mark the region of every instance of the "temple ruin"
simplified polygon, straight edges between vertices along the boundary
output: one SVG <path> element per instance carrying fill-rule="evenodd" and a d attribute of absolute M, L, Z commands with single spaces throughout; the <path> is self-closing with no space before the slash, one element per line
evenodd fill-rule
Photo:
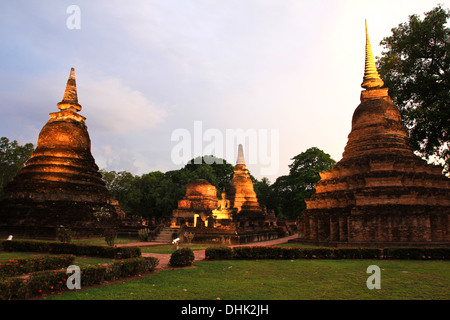
<path fill-rule="evenodd" d="M 196 180 L 186 186 L 186 195 L 178 203 L 178 208 L 173 211 L 171 228 L 182 228 L 194 234 L 194 242 L 206 242 L 230 244 L 235 243 L 242 243 L 266 240 L 279 237 L 276 228 L 276 218 L 273 211 L 268 211 L 259 205 L 252 181 L 245 163 L 242 144 L 238 146 L 238 158 L 228 192 L 223 189 L 220 201 L 217 197 L 217 189 L 207 181 L 203 179 Z"/>
<path fill-rule="evenodd" d="M 58 112 L 50 113 L 50 118 L 40 132 L 36 148 L 26 165 L 14 179 L 5 189 L 5 195 L 0 204 L 0 232 L 3 236 L 11 234 L 16 237 L 39 238 L 55 238 L 57 229 L 62 227 L 71 229 L 75 237 L 89 237 L 103 234 L 106 229 L 115 229 L 117 221 L 117 203 L 111 202 L 110 196 L 91 152 L 91 143 L 84 117 L 78 113 L 82 108 L 78 101 L 75 72 L 72 67 L 62 101 L 57 104 Z"/>
<path fill-rule="evenodd" d="M 322 172 L 320 181 L 315 185 L 316 193 L 306 202 L 307 208 L 301 215 L 299 223 L 299 242 L 335 246 L 366 246 L 421 245 L 446 246 L 450 245 L 449 221 L 450 209 L 450 180 L 442 174 L 442 167 L 429 164 L 414 154 L 410 146 L 407 132 L 402 123 L 399 110 L 390 99 L 387 88 L 382 88 L 383 82 L 378 74 L 373 56 L 366 25 L 366 49 L 365 72 L 362 85 L 361 102 L 354 112 L 352 122 L 352 127 L 342 158 L 330 171 Z"/>

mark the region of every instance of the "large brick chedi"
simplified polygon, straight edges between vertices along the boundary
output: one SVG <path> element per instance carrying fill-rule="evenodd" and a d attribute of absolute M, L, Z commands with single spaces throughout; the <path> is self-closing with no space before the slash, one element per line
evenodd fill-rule
<path fill-rule="evenodd" d="M 242 144 L 239 144 L 238 149 L 238 158 L 234 170 L 234 174 L 231 181 L 227 197 L 230 200 L 231 206 L 236 212 L 233 216 L 233 220 L 238 228 L 246 229 L 249 227 L 263 228 L 267 217 L 267 214 L 259 204 L 249 172 L 246 166 Z"/>
<path fill-rule="evenodd" d="M 117 220 L 117 215 L 110 203 L 110 197 L 91 152 L 91 143 L 84 117 L 77 113 L 82 108 L 78 101 L 74 69 L 72 67 L 62 101 L 57 104 L 59 112 L 50 113 L 50 118 L 40 132 L 36 148 L 26 165 L 9 185 L 5 189 L 5 195 L 0 207 L 0 230 L 2 234 L 12 234 L 19 237 L 54 238 L 58 227 L 62 226 L 72 229 L 78 237 L 99 235 L 106 229 L 115 227 Z"/>
<path fill-rule="evenodd" d="M 299 241 L 329 245 L 360 245 L 364 246 L 385 245 L 450 245 L 449 225 L 450 205 L 450 180 L 442 174 L 442 167 L 428 164 L 414 154 L 409 144 L 408 134 L 401 121 L 400 112 L 391 100 L 376 69 L 366 28 L 366 67 L 362 87 L 366 89 L 361 94 L 361 102 L 353 114 L 352 127 L 342 158 L 331 170 L 320 174 L 321 180 L 315 185 L 316 193 L 306 202 L 307 208 L 301 215 L 299 226 Z"/>

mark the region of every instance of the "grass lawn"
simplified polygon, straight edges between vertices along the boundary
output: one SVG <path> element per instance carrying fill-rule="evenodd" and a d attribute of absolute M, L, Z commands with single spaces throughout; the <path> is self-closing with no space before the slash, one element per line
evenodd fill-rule
<path fill-rule="evenodd" d="M 300 300 L 374 299 L 450 299 L 450 261 L 433 261 L 393 260 L 389 261 L 375 260 L 295 260 L 233 261 L 203 261 L 195 263 L 195 267 L 161 271 L 137 280 L 124 281 L 123 283 L 93 288 L 82 289 L 48 297 L 48 299 L 78 299 L 129 300 L 134 299 L 153 300 L 193 300 L 197 299 L 212 300 L 219 298 L 223 300 Z M 366 273 L 367 267 L 373 264 L 381 267 L 381 289 L 368 290 L 366 280 L 371 275 Z"/>

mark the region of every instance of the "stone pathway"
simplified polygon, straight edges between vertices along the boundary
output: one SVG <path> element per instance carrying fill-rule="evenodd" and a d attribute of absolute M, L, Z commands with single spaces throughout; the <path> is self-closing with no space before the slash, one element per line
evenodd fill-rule
<path fill-rule="evenodd" d="M 249 246 L 269 246 L 276 245 L 289 242 L 288 241 L 296 238 L 299 236 L 296 234 L 290 236 L 272 240 L 238 245 L 228 246 L 232 248 L 234 247 Z M 157 269 L 175 269 L 169 265 L 169 262 L 171 254 L 146 253 L 142 253 L 142 257 L 154 257 L 159 259 L 159 264 Z M 119 246 L 149 246 L 166 245 L 169 243 L 163 243 L 141 242 L 133 243 L 118 245 Z M 200 261 L 205 259 L 205 250 L 195 250 L 194 253 L 195 257 L 195 261 Z"/>

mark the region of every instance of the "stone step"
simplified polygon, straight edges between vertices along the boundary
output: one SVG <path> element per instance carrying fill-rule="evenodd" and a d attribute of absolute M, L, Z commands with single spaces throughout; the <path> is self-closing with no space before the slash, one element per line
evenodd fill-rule
<path fill-rule="evenodd" d="M 177 232 L 179 230 L 176 228 L 171 228 L 167 227 L 163 229 L 162 229 L 158 235 L 154 240 L 151 241 L 156 242 L 164 242 L 171 243 L 173 239 L 173 234 Z"/>

